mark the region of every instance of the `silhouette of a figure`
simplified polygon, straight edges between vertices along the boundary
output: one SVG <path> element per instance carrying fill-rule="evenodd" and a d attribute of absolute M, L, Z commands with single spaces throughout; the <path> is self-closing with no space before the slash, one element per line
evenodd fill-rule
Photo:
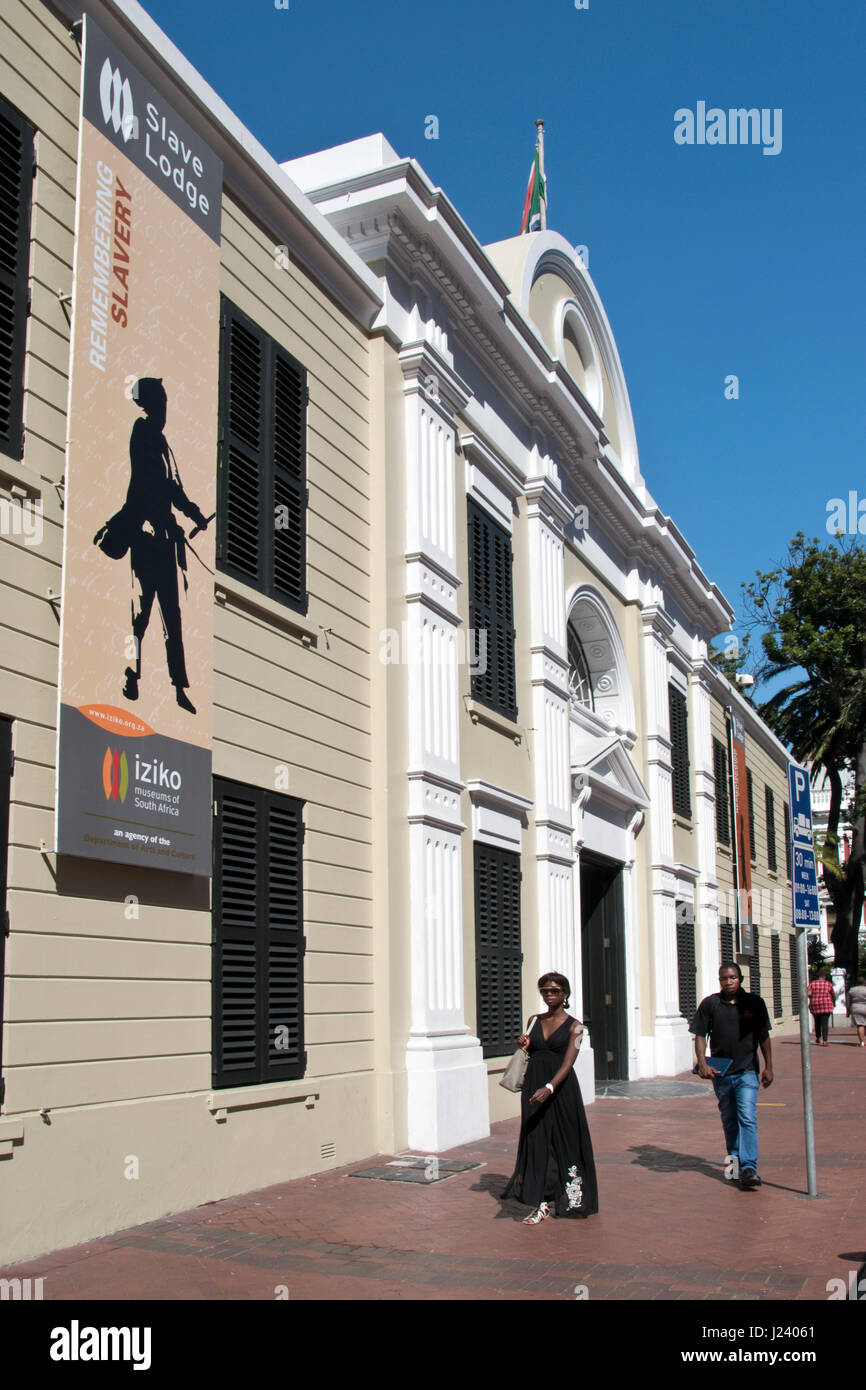
<path fill-rule="evenodd" d="M 123 511 L 128 528 L 133 585 L 132 629 L 136 645 L 136 664 L 126 668 L 123 695 L 129 700 L 136 701 L 142 671 L 141 648 L 150 620 L 154 599 L 158 600 L 164 634 L 169 677 L 176 690 L 177 705 L 195 715 L 196 711 L 186 693 L 189 681 L 186 669 L 178 585 L 178 567 L 183 573 L 186 590 L 186 535 L 173 514 L 175 508 L 195 522 L 197 530 L 206 528 L 208 521 L 197 506 L 187 498 L 163 430 L 166 421 L 167 397 L 160 378 L 141 378 L 132 389 L 133 400 L 146 413 L 133 424 L 130 441 L 131 478 Z"/>

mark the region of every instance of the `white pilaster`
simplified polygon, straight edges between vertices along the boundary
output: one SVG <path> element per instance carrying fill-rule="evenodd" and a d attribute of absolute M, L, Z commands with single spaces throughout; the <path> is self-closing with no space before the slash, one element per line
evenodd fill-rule
<path fill-rule="evenodd" d="M 572 886 L 574 858 L 572 847 L 569 708 L 562 529 L 572 518 L 572 510 L 561 492 L 557 470 L 550 458 L 534 452 L 535 471 L 526 483 L 529 566 L 531 675 L 533 705 L 537 891 L 538 913 L 538 971 L 558 970 L 575 985 L 577 952 Z"/>
<path fill-rule="evenodd" d="M 672 764 L 669 720 L 667 647 L 675 624 L 661 606 L 653 605 L 642 610 L 644 661 L 644 689 L 647 754 L 647 789 L 650 800 L 649 812 L 654 1002 L 653 1037 L 654 1073 L 672 1076 L 687 1069 L 691 1053 L 687 1024 L 679 1012 L 675 907 L 676 889 L 673 854 Z"/>
<path fill-rule="evenodd" d="M 406 563 L 409 771 L 409 900 L 411 955 L 411 1026 L 406 1052 L 409 1147 L 436 1153 L 489 1134 L 487 1075 L 479 1040 L 471 1035 L 465 1020 L 460 836 L 465 828 L 460 819 L 459 686 L 460 619 L 457 607 L 455 440 L 453 412 L 465 405 L 470 393 L 454 372 L 443 331 L 434 322 L 423 327 L 423 336 L 399 353 L 404 376 L 404 409 L 407 477 Z"/>
<path fill-rule="evenodd" d="M 694 811 L 697 839 L 699 876 L 696 888 L 696 934 L 699 944 L 698 999 L 718 990 L 719 932 L 718 884 L 716 868 L 715 789 L 711 719 L 711 689 L 712 669 L 708 661 L 702 660 L 693 664 L 690 679 L 690 712 L 693 723 Z"/>

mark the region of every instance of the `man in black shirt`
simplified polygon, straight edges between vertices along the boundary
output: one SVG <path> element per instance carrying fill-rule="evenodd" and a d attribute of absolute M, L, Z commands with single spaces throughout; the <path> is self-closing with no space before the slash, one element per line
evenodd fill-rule
<path fill-rule="evenodd" d="M 742 989 L 742 972 L 736 964 L 724 964 L 719 971 L 720 991 L 702 1000 L 689 1026 L 695 1037 L 695 1052 L 698 1076 L 713 1081 L 729 1156 L 734 1160 L 732 1178 L 740 1177 L 740 1185 L 745 1189 L 758 1187 L 762 1183 L 757 1173 L 758 1147 L 756 1108 L 759 1085 L 758 1047 L 763 1055 L 764 1067 L 759 1084 L 767 1088 L 773 1080 L 769 1016 L 763 999 Z M 706 1038 L 710 1036 L 712 1057 L 730 1059 L 731 1065 L 722 1076 L 706 1063 Z"/>

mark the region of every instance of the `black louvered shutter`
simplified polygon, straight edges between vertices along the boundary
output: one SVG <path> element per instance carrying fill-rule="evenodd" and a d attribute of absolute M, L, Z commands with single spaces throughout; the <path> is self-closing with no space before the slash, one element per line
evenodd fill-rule
<path fill-rule="evenodd" d="M 302 804 L 294 799 L 229 782 L 216 781 L 215 786 L 213 917 L 213 1085 L 223 1087 L 302 1077 L 306 1060 L 303 1037 Z"/>
<path fill-rule="evenodd" d="M 5 1080 L 2 1074 L 2 1050 L 4 1007 L 5 949 L 8 929 L 7 900 L 8 845 L 9 837 L 9 813 L 11 794 L 12 756 L 12 725 L 8 719 L 2 718 L 0 722 L 0 1108 L 5 1101 Z"/>
<path fill-rule="evenodd" d="M 790 880 L 792 876 L 791 845 L 791 822 L 789 805 L 785 802 L 784 807 L 784 826 L 785 848 L 786 874 L 787 879 Z"/>
<path fill-rule="evenodd" d="M 521 875 L 519 855 L 493 846 L 475 843 L 475 909 L 478 1033 L 484 1057 L 501 1056 L 513 1052 L 516 1038 L 523 1030 L 521 977 L 522 962 L 520 898 Z"/>
<path fill-rule="evenodd" d="M 777 1019 L 783 1017 L 781 966 L 780 943 L 779 936 L 774 934 L 771 939 L 771 955 L 773 998 L 773 1018 Z"/>
<path fill-rule="evenodd" d="M 750 858 L 754 862 L 756 859 L 756 837 L 753 792 L 753 779 L 751 770 L 747 769 L 747 794 L 749 818 Z"/>
<path fill-rule="evenodd" d="M 23 379 L 29 287 L 29 257 L 32 187 L 34 164 L 34 128 L 12 107 L 0 97 L 0 451 L 18 460 L 23 455 Z"/>
<path fill-rule="evenodd" d="M 727 921 L 720 921 L 719 926 L 720 950 L 720 966 L 735 963 L 734 956 L 734 925 Z"/>
<path fill-rule="evenodd" d="M 265 557 L 261 533 L 266 480 L 266 435 L 264 418 L 265 358 L 263 335 L 239 317 L 230 305 L 223 301 L 221 378 L 222 412 L 220 476 L 217 554 L 222 568 L 260 589 L 265 587 Z"/>
<path fill-rule="evenodd" d="M 754 940 L 754 948 L 749 961 L 750 982 L 749 987 L 750 992 L 757 995 L 761 995 L 761 972 L 760 949 L 760 938 L 759 931 L 755 927 Z"/>
<path fill-rule="evenodd" d="M 307 612 L 306 567 L 306 426 L 307 382 L 304 367 L 225 299 L 222 314 L 220 462 L 217 555 L 218 567 L 300 612 Z"/>
<path fill-rule="evenodd" d="M 724 745 L 714 737 L 713 744 L 715 795 L 716 827 L 717 840 L 728 847 L 731 842 L 730 817 L 730 805 L 728 781 L 728 760 Z"/>
<path fill-rule="evenodd" d="M 679 1008 L 681 1016 L 690 1020 L 693 1016 L 697 1007 L 694 909 L 691 903 L 677 901 L 676 907 L 677 958 L 678 968 Z"/>
<path fill-rule="evenodd" d="M 792 1012 L 795 1017 L 799 1017 L 800 1012 L 798 986 L 798 940 L 795 932 L 789 936 L 789 958 L 791 1002 Z"/>
<path fill-rule="evenodd" d="M 691 819 L 690 787 L 690 771 L 688 747 L 687 696 L 673 684 L 669 684 L 669 704 L 672 768 L 673 813 Z"/>
<path fill-rule="evenodd" d="M 517 718 L 513 613 L 512 543 L 509 534 L 470 499 L 468 508 L 469 594 L 470 625 L 474 633 L 475 650 L 478 649 L 478 632 L 487 632 L 487 659 L 485 671 L 472 674 L 471 685 L 473 698 L 513 720 Z"/>
<path fill-rule="evenodd" d="M 266 793 L 265 812 L 267 820 L 267 897 L 264 906 L 267 913 L 267 976 L 267 1026 L 263 1049 L 267 1054 L 265 1079 L 282 1079 L 285 1075 L 302 1076 L 304 1071 L 303 1020 L 302 850 L 303 836 L 300 802 Z"/>
<path fill-rule="evenodd" d="M 280 348 L 274 349 L 274 488 L 273 492 L 274 538 L 273 583 L 275 593 L 296 608 L 306 610 L 306 523 L 305 510 L 306 488 L 305 469 L 306 447 L 306 374 Z"/>
<path fill-rule="evenodd" d="M 765 805 L 766 811 L 768 868 L 773 871 L 777 870 L 774 798 L 771 787 L 765 786 Z"/>

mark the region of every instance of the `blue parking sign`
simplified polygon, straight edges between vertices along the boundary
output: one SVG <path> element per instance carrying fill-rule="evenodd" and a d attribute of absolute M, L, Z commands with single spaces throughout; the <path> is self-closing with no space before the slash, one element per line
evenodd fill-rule
<path fill-rule="evenodd" d="M 817 877 L 814 849 L 795 843 L 792 849 L 793 874 L 792 883 L 794 925 L 796 929 L 811 928 L 818 928 L 820 924 Z"/>
<path fill-rule="evenodd" d="M 811 796 L 809 775 L 806 769 L 791 762 L 788 766 L 788 778 L 792 841 L 793 845 L 804 844 L 811 848 L 813 843 Z"/>

